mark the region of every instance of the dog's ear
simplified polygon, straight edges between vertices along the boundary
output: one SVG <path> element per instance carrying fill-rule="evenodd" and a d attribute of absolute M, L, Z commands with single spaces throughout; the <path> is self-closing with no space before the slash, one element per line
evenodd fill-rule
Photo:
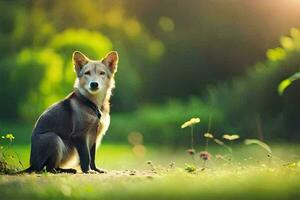
<path fill-rule="evenodd" d="M 117 70 L 118 58 L 119 60 L 118 55 L 118 53 L 116 51 L 112 51 L 110 52 L 104 57 L 102 61 L 109 69 L 112 73 L 115 73 Z"/>
<path fill-rule="evenodd" d="M 75 51 L 73 54 L 73 60 L 74 68 L 77 74 L 79 74 L 82 68 L 85 64 L 87 64 L 89 59 L 82 53 L 78 51 Z"/>

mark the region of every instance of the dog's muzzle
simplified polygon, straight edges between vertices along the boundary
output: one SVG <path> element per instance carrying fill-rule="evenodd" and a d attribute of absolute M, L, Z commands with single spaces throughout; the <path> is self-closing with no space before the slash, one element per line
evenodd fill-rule
<path fill-rule="evenodd" d="M 90 88 L 93 92 L 94 91 L 98 90 L 99 84 L 96 82 L 91 82 L 90 84 Z"/>

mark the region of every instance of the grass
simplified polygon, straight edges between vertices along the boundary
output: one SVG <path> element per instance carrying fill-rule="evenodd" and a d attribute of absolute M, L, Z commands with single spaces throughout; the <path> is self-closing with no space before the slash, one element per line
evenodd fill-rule
<path fill-rule="evenodd" d="M 270 164 L 265 151 L 256 146 L 233 146 L 235 152 L 233 163 L 228 163 L 214 158 L 208 162 L 205 170 L 198 169 L 196 173 L 187 173 L 184 169 L 184 164 L 193 162 L 184 149 L 174 149 L 151 146 L 147 146 L 145 156 L 135 155 L 130 145 L 107 144 L 105 143 L 97 154 L 97 162 L 98 166 L 108 169 L 108 174 L 92 174 L 86 175 L 82 174 L 70 175 L 63 174 L 55 175 L 49 173 L 15 176 L 1 175 L 0 180 L 0 189 L 1 199 L 117 199 L 300 199 L 300 168 L 299 163 L 300 147 L 296 145 L 272 145 L 274 157 Z M 28 165 L 29 145 L 19 145 L 14 147 L 20 155 L 24 166 Z M 222 147 L 212 146 L 208 149 L 213 155 L 226 153 Z M 197 157 L 196 163 L 200 168 L 202 162 Z M 173 167 L 168 166 L 172 162 L 176 162 Z M 146 161 L 151 161 L 153 166 L 148 165 Z"/>

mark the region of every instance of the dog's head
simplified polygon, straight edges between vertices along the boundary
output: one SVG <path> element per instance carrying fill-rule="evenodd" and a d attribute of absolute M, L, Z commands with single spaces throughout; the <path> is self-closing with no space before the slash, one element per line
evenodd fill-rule
<path fill-rule="evenodd" d="M 89 93 L 93 95 L 105 90 L 109 87 L 116 71 L 117 71 L 118 55 L 116 51 L 109 52 L 103 59 L 99 60 L 91 60 L 86 56 L 82 53 L 76 50 L 73 54 L 73 58 L 74 68 L 77 76 L 76 85 L 79 89 L 83 89 Z"/>

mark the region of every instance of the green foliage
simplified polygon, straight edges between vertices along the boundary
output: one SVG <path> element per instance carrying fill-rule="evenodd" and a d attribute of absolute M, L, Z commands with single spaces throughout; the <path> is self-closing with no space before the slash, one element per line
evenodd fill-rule
<path fill-rule="evenodd" d="M 62 56 L 67 63 L 71 63 L 71 56 L 75 49 L 85 53 L 87 55 L 92 59 L 96 60 L 100 60 L 108 51 L 112 49 L 112 45 L 111 40 L 107 37 L 98 32 L 94 32 L 83 29 L 68 29 L 63 32 L 56 35 L 52 39 L 49 44 L 49 47 L 55 50 L 58 54 Z"/>
<path fill-rule="evenodd" d="M 298 50 L 300 49 L 300 34 L 295 34 L 299 32 L 297 29 L 291 29 L 291 37 L 285 37 L 281 39 L 282 47 L 275 48 L 273 50 L 283 52 L 285 56 L 270 55 L 271 50 L 267 51 L 268 60 L 257 64 L 249 70 L 246 76 L 234 80 L 230 83 L 209 88 L 209 97 L 207 103 L 218 110 L 223 116 L 224 121 L 220 122 L 224 125 L 222 129 L 238 132 L 247 137 L 254 137 L 253 133 L 258 133 L 260 128 L 268 139 L 272 132 L 272 136 L 283 137 L 284 132 L 289 132 L 290 134 L 295 131 L 289 123 L 296 123 L 296 121 L 292 122 L 290 117 L 295 111 L 293 104 L 289 103 L 288 98 L 283 102 L 282 97 L 278 96 L 277 89 L 279 82 L 292 72 L 298 70 L 300 61 L 300 54 Z M 293 99 L 299 99 L 299 97 L 294 96 Z M 288 122 L 282 119 L 283 118 L 290 121 Z"/>
<path fill-rule="evenodd" d="M 6 134 L 1 136 L 0 141 L 0 174 L 7 174 L 12 173 L 17 171 L 18 169 L 23 168 L 23 165 L 19 157 L 19 156 L 13 148 L 12 145 L 12 143 L 15 138 L 13 134 L 9 133 Z"/>
<path fill-rule="evenodd" d="M 204 133 L 209 123 L 208 120 L 211 113 L 212 117 L 212 123 L 213 133 L 220 136 L 227 132 L 238 132 L 241 137 L 262 137 L 258 134 L 263 134 L 264 139 L 287 138 L 287 133 L 292 137 L 297 137 L 295 126 L 298 120 L 292 120 L 290 116 L 297 115 L 296 109 L 290 101 L 292 99 L 299 99 L 299 96 L 288 97 L 284 102 L 277 92 L 277 87 L 278 83 L 293 71 L 297 71 L 300 61 L 299 53 L 300 45 L 299 41 L 300 35 L 296 34 L 297 30 L 292 28 L 290 37 L 285 37 L 281 40 L 282 44 L 281 51 L 285 52 L 285 58 L 275 58 L 269 55 L 267 60 L 253 66 L 244 77 L 239 78 L 227 83 L 208 87 L 209 95 L 201 99 L 197 98 L 191 98 L 188 102 L 178 101 L 171 101 L 165 104 L 153 106 L 145 106 L 140 108 L 136 112 L 124 115 L 113 114 L 113 119 L 110 131 L 120 136 L 121 134 L 125 136 L 131 131 L 139 131 L 143 134 L 147 142 L 180 143 L 187 143 L 187 139 L 183 138 L 182 134 L 178 134 L 177 126 L 186 119 L 195 116 L 199 116 L 203 121 L 199 130 Z M 111 136 L 112 139 L 117 136 Z M 125 122 L 120 122 L 125 119 Z"/>
<path fill-rule="evenodd" d="M 295 28 L 291 29 L 291 37 L 282 37 L 281 40 L 281 44 L 287 52 L 288 51 L 299 51 L 300 49 L 300 30 Z M 289 77 L 290 78 L 285 79 L 279 84 L 278 89 L 279 94 L 282 95 L 287 88 L 287 87 L 291 85 L 291 83 L 299 79 L 300 77 L 300 73 L 298 72 Z"/>
<path fill-rule="evenodd" d="M 42 93 L 43 89 L 51 88 L 52 84 L 57 78 L 52 80 L 51 74 L 53 76 L 52 70 L 58 71 L 59 67 L 61 67 L 61 63 L 58 56 L 49 50 L 41 51 L 36 51 L 25 49 L 16 56 L 11 58 L 8 58 L 2 61 L 0 70 L 6 84 L 1 87 L 1 94 L 7 94 L 3 96 L 1 106 L 1 116 L 7 118 L 16 118 L 16 116 L 20 116 L 29 117 L 35 114 L 45 107 L 45 104 L 38 99 L 40 94 Z M 44 81 L 49 81 L 49 85 L 42 83 Z M 44 79 L 44 77 L 47 71 L 49 76 Z M 24 110 L 27 106 L 28 110 Z M 51 93 L 48 97 L 51 98 Z M 57 77 L 59 77 L 59 73 Z"/>
<path fill-rule="evenodd" d="M 60 84 L 64 78 L 63 73 L 63 63 L 61 57 L 50 49 L 40 50 L 32 50 L 26 49 L 21 52 L 16 58 L 16 64 L 17 68 L 12 76 L 12 85 L 20 85 L 20 89 L 24 95 L 18 95 L 19 98 L 17 103 L 20 115 L 23 119 L 32 119 L 39 115 L 46 107 L 52 104 L 59 99 L 64 96 L 59 93 L 61 85 Z"/>
<path fill-rule="evenodd" d="M 0 74 L 4 78 L 0 80 L 7 83 L 1 89 L 2 94 L 8 94 L 3 96 L 1 107 L 6 112 L 2 112 L 0 116 L 14 118 L 19 117 L 26 120 L 32 120 L 42 113 L 42 111 L 50 105 L 66 96 L 72 89 L 75 79 L 75 75 L 72 64 L 72 53 L 75 49 L 80 50 L 95 59 L 99 59 L 112 48 L 112 44 L 108 38 L 99 33 L 82 30 L 75 30 L 71 29 L 65 31 L 60 34 L 55 35 L 49 45 L 45 48 L 40 49 L 28 48 L 24 49 L 14 57 L 5 59 L 1 63 Z"/>
<path fill-rule="evenodd" d="M 187 102 L 173 100 L 163 105 L 151 105 L 145 106 L 132 113 L 120 114 L 122 113 L 112 113 L 112 119 L 110 128 L 107 137 L 113 140 L 118 140 L 122 141 L 126 140 L 129 133 L 135 131 L 139 131 L 144 137 L 146 143 L 155 143 L 176 144 L 174 143 L 188 144 L 189 141 L 182 132 L 185 131 L 180 129 L 182 122 L 194 116 L 201 116 L 201 126 L 195 128 L 195 136 L 199 131 L 204 132 L 207 128 L 210 114 L 213 116 L 213 124 L 216 125 L 222 120 L 222 115 L 217 110 L 212 107 L 205 105 L 202 101 L 195 97 L 193 97 Z M 196 140 L 197 144 L 200 141 Z"/>
<path fill-rule="evenodd" d="M 292 83 L 293 82 L 300 79 L 300 72 L 299 72 L 297 73 L 296 73 L 290 77 L 284 80 L 279 84 L 278 89 L 279 94 L 282 95 L 287 88 L 287 87 L 291 85 Z"/>
<path fill-rule="evenodd" d="M 299 127 L 296 121 L 299 109 L 295 106 L 300 97 L 293 91 L 297 86 L 297 82 L 289 86 L 284 96 L 279 97 L 277 93 L 277 84 L 299 70 L 300 31 L 293 28 L 290 35 L 281 37 L 279 47 L 266 51 L 267 60 L 253 66 L 245 73 L 246 66 L 260 59 L 265 49 L 273 45 L 278 36 L 293 24 L 290 9 L 287 16 L 277 15 L 270 18 L 261 18 L 258 13 L 253 16 L 252 8 L 264 14 L 265 3 L 250 4 L 245 1 L 233 5 L 220 1 L 211 1 L 205 2 L 191 1 L 172 9 L 161 5 L 161 1 L 155 0 L 150 4 L 140 1 L 129 3 L 123 0 L 114 2 L 87 0 L 83 3 L 77 0 L 71 3 L 55 0 L 51 5 L 46 1 L 22 1 L 0 2 L 0 25 L 0 79 L 1 83 L 0 120 L 20 120 L 33 122 L 42 110 L 70 92 L 75 78 L 71 61 L 71 55 L 74 50 L 81 50 L 93 59 L 100 59 L 111 48 L 120 52 L 120 61 L 116 82 L 117 86 L 112 99 L 112 110 L 114 114 L 110 131 L 115 134 L 110 138 L 123 141 L 131 131 L 142 131 L 147 142 L 182 143 L 186 142 L 178 132 L 177 127 L 186 118 L 197 116 L 204 120 L 199 129 L 203 131 L 208 125 L 208 117 L 213 112 L 212 129 L 218 136 L 226 132 L 238 132 L 242 136 L 252 137 L 257 132 L 262 132 L 267 139 L 276 136 L 283 138 L 298 137 Z M 267 23 L 274 28 L 272 32 L 264 31 Z M 232 17 L 240 19 L 241 23 L 232 23 Z M 285 81 L 280 90 L 284 90 L 290 82 Z M 203 91 L 209 84 L 217 84 L 208 88 L 208 94 Z M 250 15 L 244 15 L 238 12 L 242 8 Z M 287 22 L 278 25 L 276 18 Z M 169 99 L 182 99 L 169 104 Z M 242 75 L 230 82 L 221 82 Z M 274 8 L 280 4 L 274 3 L 269 6 Z M 188 100 L 192 94 L 196 100 Z M 299 16 L 299 12 L 294 12 L 295 16 Z M 257 16 L 261 20 L 254 20 Z M 246 27 L 252 27 L 251 31 Z"/>
<path fill-rule="evenodd" d="M 95 60 L 99 60 L 107 54 L 112 48 L 112 44 L 110 39 L 98 32 L 93 32 L 82 29 L 77 30 L 73 29 L 68 29 L 63 32 L 56 35 L 53 38 L 49 43 L 49 48 L 53 49 L 56 53 L 60 55 L 63 62 L 61 71 L 62 77 L 61 81 L 57 82 L 57 87 L 60 87 L 60 89 L 55 91 L 61 96 L 65 96 L 72 91 L 73 86 L 74 82 L 76 76 L 74 72 L 72 60 L 72 53 L 76 50 L 83 52 L 91 59 Z"/>

